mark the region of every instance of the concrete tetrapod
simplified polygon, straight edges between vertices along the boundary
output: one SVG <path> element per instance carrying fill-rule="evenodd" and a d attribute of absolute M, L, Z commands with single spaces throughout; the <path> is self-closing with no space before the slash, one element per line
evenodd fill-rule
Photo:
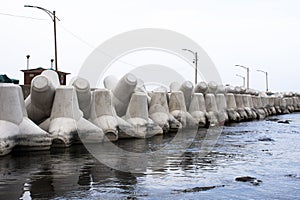
<path fill-rule="evenodd" d="M 210 81 L 207 86 L 208 86 L 207 94 L 208 93 L 215 94 L 218 88 L 218 86 L 216 82 L 212 81 Z"/>
<path fill-rule="evenodd" d="M 206 83 L 202 81 L 198 83 L 197 84 L 195 87 L 194 92 L 197 93 L 203 93 L 203 94 L 208 90 L 208 86 L 207 83 Z"/>
<path fill-rule="evenodd" d="M 228 122 L 229 118 L 227 112 L 227 105 L 225 95 L 221 93 L 217 94 L 215 96 L 218 112 L 218 118 L 219 122 L 225 123 Z"/>
<path fill-rule="evenodd" d="M 290 113 L 294 112 L 295 109 L 293 105 L 293 101 L 291 97 L 285 97 L 286 103 L 287 108 Z"/>
<path fill-rule="evenodd" d="M 258 119 L 259 117 L 256 112 L 256 108 L 255 110 L 252 98 L 252 95 L 248 94 L 247 93 L 247 97 L 249 104 L 249 105 L 251 109 L 254 119 Z"/>
<path fill-rule="evenodd" d="M 250 94 L 242 94 L 243 103 L 244 107 L 244 109 L 247 115 L 249 120 L 256 119 L 257 117 L 256 113 L 254 113 L 256 112 L 252 110 L 253 106 L 253 104 L 252 99 Z"/>
<path fill-rule="evenodd" d="M 194 93 L 192 97 L 189 109 L 189 112 L 194 119 L 198 122 L 198 126 L 201 127 L 205 127 L 206 125 L 206 117 L 207 113 L 206 110 L 204 97 L 202 93 Z"/>
<path fill-rule="evenodd" d="M 113 104 L 115 108 L 117 115 L 121 117 L 125 115 L 131 96 L 134 92 L 137 84 L 137 79 L 133 74 L 129 73 L 125 75 L 118 81 L 118 82 L 113 91 Z"/>
<path fill-rule="evenodd" d="M 237 108 L 235 98 L 233 93 L 227 93 L 225 94 L 227 106 L 227 110 L 229 121 L 234 122 L 238 122 L 242 119 L 241 118 L 239 114 L 236 110 Z"/>
<path fill-rule="evenodd" d="M 82 112 L 83 112 L 83 116 L 85 119 L 89 119 L 90 118 L 91 106 L 91 95 L 90 86 L 89 82 L 85 79 L 78 77 L 74 79 L 73 80 L 70 84 L 71 85 L 76 89 L 76 92 L 78 100 L 79 107 Z"/>
<path fill-rule="evenodd" d="M 279 106 L 282 113 L 283 114 L 289 114 L 290 112 L 287 105 L 287 98 L 286 97 L 282 97 L 281 99 L 280 97 Z"/>
<path fill-rule="evenodd" d="M 266 116 L 266 114 L 263 108 L 263 103 L 262 105 L 261 97 L 259 96 L 252 96 L 253 105 L 256 113 L 258 115 L 258 119 L 264 119 Z"/>
<path fill-rule="evenodd" d="M 181 86 L 179 82 L 175 81 L 171 83 L 169 87 L 170 87 L 170 91 L 172 92 L 175 91 L 179 91 Z"/>
<path fill-rule="evenodd" d="M 102 129 L 106 137 L 104 140 L 115 141 L 126 136 L 129 137 L 134 131 L 133 127 L 130 124 L 124 120 L 117 116 L 114 108 L 112 104 L 112 94 L 110 90 L 104 89 L 98 89 L 92 92 L 91 117 L 89 120 L 90 121 L 94 124 Z"/>
<path fill-rule="evenodd" d="M 135 92 L 132 96 L 130 100 L 126 114 L 123 118 L 133 126 L 135 131 L 134 133 L 134 137 L 141 138 L 147 138 L 157 134 L 163 134 L 163 131 L 161 127 L 160 127 L 149 118 L 148 108 L 147 97 L 144 93 L 139 92 Z"/>
<path fill-rule="evenodd" d="M 245 110 L 243 102 L 243 98 L 241 94 L 235 94 L 234 97 L 235 95 L 235 99 L 237 108 L 237 112 L 238 112 L 240 116 L 242 121 L 244 121 L 248 119 L 248 116 Z"/>
<path fill-rule="evenodd" d="M 157 124 L 163 129 L 164 133 L 166 133 L 170 130 L 173 131 L 177 131 L 180 127 L 181 129 L 181 123 L 177 120 L 169 113 L 169 109 L 167 99 L 167 93 L 165 92 L 152 92 L 151 95 L 151 99 L 149 107 L 149 117 Z"/>
<path fill-rule="evenodd" d="M 67 147 L 74 143 L 82 143 L 80 142 L 89 143 L 98 143 L 103 141 L 104 134 L 102 130 L 90 122 L 83 118 L 83 115 L 79 108 L 76 92 L 74 87 L 64 87 L 62 86 L 58 88 L 57 87 L 51 114 L 49 121 L 48 131 L 51 135 L 53 139 L 53 145 L 57 147 Z"/>
<path fill-rule="evenodd" d="M 272 115 L 276 115 L 277 113 L 275 107 L 275 98 L 276 97 L 272 96 L 267 97 L 269 98 L 269 105 L 268 109 L 271 114 Z"/>
<path fill-rule="evenodd" d="M 300 111 L 300 104 L 299 97 L 294 96 L 293 99 L 293 104 L 295 108 L 295 111 Z"/>
<path fill-rule="evenodd" d="M 261 96 L 262 106 L 262 107 L 266 114 L 266 117 L 272 114 L 268 108 L 269 108 L 269 98 L 266 96 Z"/>
<path fill-rule="evenodd" d="M 219 122 L 218 117 L 219 119 L 218 113 L 219 115 L 216 102 L 214 94 L 208 93 L 209 94 L 205 94 L 205 102 L 207 114 L 207 118 L 209 123 L 209 126 L 215 126 L 219 124 Z"/>
<path fill-rule="evenodd" d="M 146 89 L 146 87 L 142 79 L 137 79 L 137 84 L 134 92 L 139 92 L 144 93 L 147 97 L 148 104 L 150 103 L 151 99 L 151 98 L 148 93 Z"/>
<path fill-rule="evenodd" d="M 189 109 L 191 101 L 191 99 L 193 92 L 194 88 L 193 83 L 189 81 L 186 81 L 181 84 L 183 85 L 181 85 L 179 90 L 182 91 L 184 96 L 186 107 L 187 111 Z"/>
<path fill-rule="evenodd" d="M 42 130 L 27 117 L 27 113 L 25 108 L 25 104 L 23 98 L 23 94 L 20 86 L 15 85 L 11 84 L 0 83 L 0 142 L 0 156 L 8 154 L 12 149 L 12 148 L 17 147 L 26 150 L 40 150 L 49 149 L 51 144 L 51 139 L 48 133 Z"/>
<path fill-rule="evenodd" d="M 218 85 L 216 92 L 218 94 L 225 94 L 226 92 L 226 90 L 225 86 L 221 85 Z"/>
<path fill-rule="evenodd" d="M 104 87 L 107 89 L 112 90 L 110 91 L 114 90 L 118 83 L 118 79 L 114 76 L 113 75 L 109 75 L 108 77 L 107 75 L 103 81 Z"/>
<path fill-rule="evenodd" d="M 26 108 L 28 115 L 31 120 L 37 124 L 39 124 L 49 117 L 50 116 L 53 102 L 55 93 L 55 87 L 51 80 L 47 77 L 43 75 L 39 75 L 33 78 L 31 85 L 31 90 L 30 95 L 26 98 L 25 103 Z"/>
<path fill-rule="evenodd" d="M 169 104 L 169 108 L 170 114 L 174 116 L 176 120 L 177 120 L 182 124 L 182 128 L 198 127 L 198 123 L 196 119 L 193 118 L 191 114 L 187 112 L 185 102 L 183 93 L 180 91 L 175 91 L 170 94 Z"/>
<path fill-rule="evenodd" d="M 280 104 L 282 97 L 278 96 L 276 96 L 274 100 L 274 106 L 277 114 L 282 114 L 282 111 L 280 107 Z"/>

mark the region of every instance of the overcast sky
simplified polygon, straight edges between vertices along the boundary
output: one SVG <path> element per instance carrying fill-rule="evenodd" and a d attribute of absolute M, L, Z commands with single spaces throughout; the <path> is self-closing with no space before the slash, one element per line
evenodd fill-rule
<path fill-rule="evenodd" d="M 1 45 L 0 74 L 6 74 L 23 82 L 23 74 L 19 71 L 26 68 L 26 55 L 31 54 L 30 67 L 50 67 L 50 59 L 54 57 L 53 24 L 48 15 L 40 10 L 31 8 L 24 8 L 24 4 L 37 5 L 51 10 L 56 10 L 57 16 L 62 20 L 57 24 L 58 50 L 58 65 L 60 70 L 72 73 L 69 79 L 77 74 L 81 66 L 90 53 L 101 43 L 118 34 L 135 29 L 144 28 L 160 28 L 172 30 L 186 35 L 203 47 L 215 64 L 220 74 L 224 84 L 241 85 L 243 80 L 235 75 L 237 74 L 246 75 L 246 70 L 233 66 L 238 64 L 250 67 L 250 87 L 261 90 L 265 90 L 265 75 L 255 70 L 260 69 L 269 72 L 269 89 L 275 91 L 300 91 L 300 61 L 299 57 L 300 47 L 300 2 L 296 0 L 166 0 L 87 0 L 83 1 L 59 0 L 20 0 L 16 1 L 6 0 L 0 0 Z"/>

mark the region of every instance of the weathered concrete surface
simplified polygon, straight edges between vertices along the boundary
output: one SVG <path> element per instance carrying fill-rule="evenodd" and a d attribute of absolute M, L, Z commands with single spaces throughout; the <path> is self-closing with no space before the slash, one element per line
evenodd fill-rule
<path fill-rule="evenodd" d="M 263 103 L 262 105 L 261 97 L 259 96 L 252 96 L 253 105 L 256 113 L 258 117 L 258 119 L 264 119 L 266 116 L 266 114 L 263 108 Z"/>
<path fill-rule="evenodd" d="M 185 102 L 183 93 L 180 91 L 175 91 L 170 94 L 169 107 L 170 114 L 174 116 L 176 120 L 177 120 L 181 123 L 183 128 L 188 127 L 194 127 L 198 126 L 198 122 L 193 118 L 191 114 L 187 112 Z"/>
<path fill-rule="evenodd" d="M 193 92 L 194 88 L 193 83 L 189 81 L 186 81 L 181 84 L 183 85 L 181 85 L 179 90 L 182 91 L 184 96 L 186 107 L 187 111 L 189 109 L 191 101 L 191 99 Z"/>
<path fill-rule="evenodd" d="M 169 87 L 170 87 L 170 91 L 172 92 L 175 91 L 179 91 L 181 86 L 179 82 L 174 81 L 174 82 L 171 83 Z"/>
<path fill-rule="evenodd" d="M 242 98 L 245 112 L 246 112 L 248 119 L 248 120 L 252 120 L 257 118 L 257 117 L 256 113 L 252 110 L 253 106 L 253 104 L 252 99 L 250 94 L 242 94 Z"/>
<path fill-rule="evenodd" d="M 218 115 L 218 111 L 216 102 L 214 94 L 208 93 L 209 94 L 205 94 L 205 102 L 207 114 L 207 118 L 210 126 L 215 126 L 219 124 Z"/>
<path fill-rule="evenodd" d="M 29 119 L 28 119 L 23 98 L 23 94 L 20 87 L 16 85 L 12 84 L 8 84 L 0 83 L 0 142 L 0 156 L 8 154 L 11 150 L 15 147 L 21 148 L 25 150 L 40 150 L 49 149 L 51 144 L 51 139 L 48 133 L 42 130 Z"/>
<path fill-rule="evenodd" d="M 123 118 L 133 126 L 135 131 L 134 133 L 134 137 L 141 138 L 145 138 L 150 137 L 157 134 L 163 134 L 163 130 L 149 118 L 147 97 L 144 93 L 138 92 L 137 92 L 132 95 L 125 117 Z"/>
<path fill-rule="evenodd" d="M 235 98 L 233 93 L 227 93 L 225 94 L 227 106 L 227 111 L 229 119 L 229 121 L 235 122 L 239 122 L 241 119 L 240 115 L 239 114 L 236 110 L 237 108 Z M 231 89 L 225 88 L 229 91 L 233 91 Z"/>
<path fill-rule="evenodd" d="M 132 94 L 134 93 L 137 83 L 137 79 L 134 75 L 129 73 L 130 74 L 127 74 L 119 80 L 113 91 L 113 104 L 115 108 L 116 112 L 116 114 L 120 117 L 124 116 L 126 113 L 127 108 Z"/>
<path fill-rule="evenodd" d="M 207 93 L 216 94 L 216 92 L 218 88 L 218 84 L 216 82 L 212 81 L 210 81 L 207 86 L 208 86 L 208 88 Z"/>
<path fill-rule="evenodd" d="M 102 129 L 106 137 L 105 140 L 115 141 L 120 138 L 119 137 L 119 133 L 120 131 L 126 133 L 132 133 L 133 131 L 133 127 L 128 123 L 117 116 L 114 108 L 112 104 L 112 94 L 110 90 L 104 89 L 98 89 L 94 91 L 93 90 L 92 96 L 91 113 L 91 117 L 89 120 L 94 124 Z M 122 139 L 122 134 L 120 134 L 120 135 Z M 122 127 L 121 129 L 119 128 Z"/>
<path fill-rule="evenodd" d="M 51 135 L 53 139 L 54 146 L 59 146 L 65 147 L 69 146 L 74 143 L 80 143 L 81 141 L 85 142 L 96 143 L 102 142 L 104 134 L 102 130 L 90 122 L 83 118 L 83 115 L 79 108 L 76 92 L 74 87 L 64 87 L 62 86 L 58 88 L 57 87 L 51 114 L 49 122 L 48 131 Z"/>
<path fill-rule="evenodd" d="M 149 107 L 149 117 L 162 128 L 165 133 L 169 131 L 170 129 L 172 130 L 176 130 L 180 128 L 181 128 L 181 126 L 180 122 L 175 119 L 169 112 L 169 110 L 167 98 L 167 93 L 165 92 L 154 92 L 152 93 L 151 94 L 151 101 Z"/>
<path fill-rule="evenodd" d="M 202 93 L 194 93 L 192 97 L 189 109 L 189 112 L 194 119 L 198 122 L 198 126 L 201 127 L 205 127 L 206 123 L 206 116 L 207 114 L 205 105 L 205 101 L 204 97 Z"/>
<path fill-rule="evenodd" d="M 55 93 L 55 86 L 47 76 L 42 75 L 38 75 L 32 80 L 31 89 L 31 94 L 26 98 L 25 103 L 26 108 L 28 115 L 31 120 L 37 124 L 41 123 L 42 122 L 50 116 L 53 102 Z"/>
<path fill-rule="evenodd" d="M 207 89 L 208 91 L 208 86 L 206 82 L 201 81 L 201 82 L 198 83 L 195 87 L 194 92 L 197 93 L 204 93 L 202 94 L 206 93 Z"/>
<path fill-rule="evenodd" d="M 79 107 L 82 112 L 83 112 L 83 116 L 85 119 L 89 119 L 90 118 L 91 108 L 91 91 L 89 82 L 85 79 L 78 77 L 69 82 L 71 83 L 69 84 L 75 88 L 78 100 Z"/>
<path fill-rule="evenodd" d="M 101 128 L 109 141 L 116 141 L 118 138 L 118 122 L 116 114 L 114 108 L 112 104 L 112 95 L 110 90 L 102 89 L 98 89 L 94 91 L 93 90 L 92 97 L 91 112 L 90 119 L 91 122 Z"/>
<path fill-rule="evenodd" d="M 111 75 L 106 77 L 105 78 L 103 82 L 105 88 L 112 91 L 113 90 L 114 90 L 118 83 L 118 80 L 115 76 Z"/>
<path fill-rule="evenodd" d="M 216 102 L 218 111 L 218 121 L 224 124 L 224 123 L 228 122 L 229 118 L 227 112 L 227 105 L 225 95 L 223 93 L 219 93 L 215 95 Z"/>
<path fill-rule="evenodd" d="M 244 121 L 248 119 L 248 116 L 245 110 L 245 108 L 243 102 L 243 98 L 241 94 L 235 94 L 234 97 L 235 95 L 235 99 L 237 108 L 237 112 L 238 112 L 240 116 L 242 121 Z"/>

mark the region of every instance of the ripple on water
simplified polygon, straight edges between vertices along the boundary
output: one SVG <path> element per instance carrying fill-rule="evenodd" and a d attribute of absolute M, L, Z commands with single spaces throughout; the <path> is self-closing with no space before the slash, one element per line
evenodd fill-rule
<path fill-rule="evenodd" d="M 300 156 L 300 141 L 299 137 L 300 129 L 300 113 L 276 116 L 276 120 L 245 122 L 224 127 L 223 132 L 213 150 L 208 154 L 203 156 L 199 153 L 202 143 L 200 135 L 181 157 L 178 157 L 175 146 L 157 162 L 150 162 L 145 173 L 135 174 L 123 172 L 112 169 L 100 163 L 81 145 L 75 145 L 68 149 L 45 151 L 41 152 L 17 153 L 0 158 L 0 199 L 36 198 L 73 199 L 199 199 L 273 199 L 293 199 L 299 197 L 300 180 L 299 176 Z M 119 147 L 137 152 L 150 152 L 162 148 L 171 141 L 175 134 L 166 136 L 159 136 L 144 140 L 123 140 L 116 142 Z M 257 185 L 235 181 L 237 177 L 248 177 L 253 177 L 257 180 L 263 180 Z M 289 124 L 276 123 L 280 121 L 289 120 Z M 198 133 L 203 135 L 204 129 Z M 159 162 L 161 167 L 156 166 Z"/>

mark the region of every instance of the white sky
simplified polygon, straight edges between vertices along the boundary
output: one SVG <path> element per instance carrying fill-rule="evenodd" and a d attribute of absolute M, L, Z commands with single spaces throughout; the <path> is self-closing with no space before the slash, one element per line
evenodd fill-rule
<path fill-rule="evenodd" d="M 23 74 L 19 71 L 26 68 L 26 55 L 31 54 L 30 67 L 50 67 L 50 59 L 54 57 L 53 24 L 48 15 L 40 10 L 32 8 L 24 8 L 25 4 L 40 6 L 51 10 L 56 10 L 57 15 L 61 20 L 57 25 L 58 49 L 58 60 L 59 70 L 73 73 L 68 79 L 77 74 L 86 57 L 100 44 L 115 35 L 138 28 L 158 28 L 169 29 L 184 34 L 201 45 L 212 59 L 218 69 L 224 84 L 241 85 L 243 80 L 235 75 L 238 74 L 245 75 L 247 71 L 233 65 L 238 64 L 250 67 L 250 88 L 265 90 L 265 75 L 255 70 L 260 69 L 269 72 L 269 89 L 275 91 L 300 91 L 300 61 L 299 57 L 300 47 L 300 1 L 296 0 L 166 0 L 87 0 L 83 1 L 59 0 L 19 0 L 15 1 L 7 0 L 0 0 L 1 5 L 0 10 L 1 37 L 0 50 L 0 74 L 6 74 L 10 77 L 19 79 L 23 83 Z M 45 20 L 40 20 L 8 16 L 3 14 L 21 15 Z"/>

